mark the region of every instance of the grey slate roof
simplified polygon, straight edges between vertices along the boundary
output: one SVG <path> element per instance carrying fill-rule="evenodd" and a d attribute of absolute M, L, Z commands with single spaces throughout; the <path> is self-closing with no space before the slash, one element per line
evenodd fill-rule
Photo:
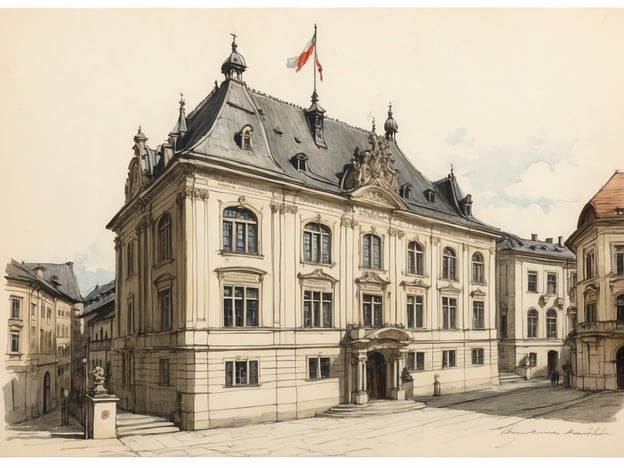
<path fill-rule="evenodd" d="M 102 315 L 108 314 L 112 311 L 114 313 L 106 317 L 114 315 L 115 293 L 115 280 L 113 280 L 101 286 L 97 285 L 85 298 L 83 312 L 80 317 L 83 317 L 91 314 L 97 311 L 97 319 L 103 319 Z"/>
<path fill-rule="evenodd" d="M 513 234 L 508 233 L 504 233 L 504 237 L 497 242 L 497 250 L 501 252 L 511 251 L 521 253 L 564 259 L 575 259 L 575 255 L 567 247 L 558 245 L 557 243 L 553 243 L 542 241 L 535 241 L 521 238 Z"/>
<path fill-rule="evenodd" d="M 84 301 L 79 291 L 76 278 L 73 271 L 73 266 L 70 262 L 62 264 L 44 263 L 20 263 L 14 260 L 7 264 L 6 273 L 8 278 L 23 280 L 38 284 L 47 289 L 54 294 L 63 296 L 75 303 Z M 42 268 L 43 277 L 39 277 L 36 272 L 38 268 Z"/>
<path fill-rule="evenodd" d="M 327 148 L 317 147 L 308 127 L 303 108 L 260 93 L 235 80 L 226 80 L 216 88 L 187 117 L 187 132 L 177 139 L 175 147 L 176 157 L 204 157 L 221 159 L 272 172 L 292 182 L 330 193 L 349 195 L 340 185 L 345 169 L 350 164 L 356 150 L 369 149 L 369 132 L 330 118 L 324 118 L 324 135 Z M 453 175 L 436 182 L 431 181 L 415 168 L 394 141 L 388 141 L 395 167 L 399 172 L 399 186 L 409 183 L 412 187 L 412 197 L 404 200 L 410 212 L 471 228 L 498 233 L 498 228 L 492 227 L 463 212 L 459 203 L 463 196 Z M 253 147 L 251 151 L 242 149 L 236 140 L 236 136 L 246 124 L 253 128 Z M 308 157 L 308 171 L 297 171 L 290 160 L 300 152 Z M 425 194 L 426 190 L 434 190 L 437 194 L 435 202 L 429 202 Z"/>

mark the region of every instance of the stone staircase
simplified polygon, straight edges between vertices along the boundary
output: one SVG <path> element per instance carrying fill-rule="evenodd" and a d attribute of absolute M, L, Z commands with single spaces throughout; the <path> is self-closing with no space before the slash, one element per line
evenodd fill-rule
<path fill-rule="evenodd" d="M 423 409 L 427 406 L 423 403 L 412 400 L 404 400 L 400 401 L 394 400 L 374 400 L 363 405 L 351 404 L 342 404 L 332 407 L 325 411 L 316 414 L 316 417 L 341 418 L 352 418 L 399 413 Z"/>
<path fill-rule="evenodd" d="M 118 410 L 117 415 L 117 433 L 118 437 L 123 437 L 141 435 L 145 435 L 166 433 L 179 432 L 179 428 L 172 422 L 164 418 L 150 415 L 127 412 Z"/>
<path fill-rule="evenodd" d="M 499 380 L 501 385 L 508 384 L 524 382 L 526 382 L 526 380 L 521 376 L 514 373 L 499 373 Z"/>

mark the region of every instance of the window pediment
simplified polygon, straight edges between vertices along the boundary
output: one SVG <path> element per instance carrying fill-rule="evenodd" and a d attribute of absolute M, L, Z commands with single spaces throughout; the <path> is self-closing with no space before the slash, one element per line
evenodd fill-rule
<path fill-rule="evenodd" d="M 175 279 L 176 278 L 172 275 L 168 273 L 163 273 L 156 278 L 153 283 L 158 288 L 165 286 L 171 285 Z"/>
<path fill-rule="evenodd" d="M 387 286 L 390 282 L 380 277 L 378 273 L 372 272 L 367 272 L 359 278 L 355 279 L 355 282 L 360 285 L 369 285 L 381 287 L 383 288 Z"/>
<path fill-rule="evenodd" d="M 449 284 L 449 285 L 442 286 L 437 289 L 443 294 L 448 295 L 457 295 L 461 293 L 461 289 L 455 287 Z"/>
<path fill-rule="evenodd" d="M 470 292 L 470 296 L 473 297 L 485 297 L 486 295 L 486 293 L 479 288 L 477 288 L 477 289 Z"/>
<path fill-rule="evenodd" d="M 218 268 L 214 270 L 222 282 L 247 282 L 258 283 L 262 282 L 263 278 L 267 273 L 266 271 L 252 267 L 243 267 L 234 266 L 228 267 Z"/>
<path fill-rule="evenodd" d="M 403 281 L 399 284 L 404 288 L 426 288 L 426 289 L 430 288 L 430 285 L 426 283 L 421 279 L 415 279 L 412 281 Z"/>
<path fill-rule="evenodd" d="M 299 273 L 297 276 L 301 284 L 305 282 L 319 281 L 331 283 L 333 286 L 337 281 L 337 279 L 330 275 L 324 272 L 320 268 L 316 268 L 313 272 L 306 274 Z"/>

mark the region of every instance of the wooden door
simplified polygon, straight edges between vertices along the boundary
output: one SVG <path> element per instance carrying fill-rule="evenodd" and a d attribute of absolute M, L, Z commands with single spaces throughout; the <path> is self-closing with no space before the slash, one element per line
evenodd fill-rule
<path fill-rule="evenodd" d="M 369 355 L 367 362 L 367 391 L 369 399 L 381 399 L 386 398 L 386 367 L 384 358 L 382 354 L 377 352 L 374 352 Z"/>
<path fill-rule="evenodd" d="M 624 347 L 621 347 L 617 353 L 616 357 L 617 379 L 617 388 L 620 390 L 624 390 Z"/>

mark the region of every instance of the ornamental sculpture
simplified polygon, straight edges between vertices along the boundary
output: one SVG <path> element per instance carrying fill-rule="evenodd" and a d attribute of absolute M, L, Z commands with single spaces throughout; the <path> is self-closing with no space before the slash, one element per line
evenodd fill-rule
<path fill-rule="evenodd" d="M 96 366 L 89 374 L 93 376 L 94 388 L 92 394 L 108 393 L 108 391 L 104 388 L 104 384 L 105 380 L 104 371 L 100 366 Z"/>
<path fill-rule="evenodd" d="M 399 173 L 393 166 L 394 160 L 389 150 L 388 143 L 384 137 L 371 133 L 369 136 L 369 142 L 372 148 L 362 151 L 356 148 L 355 153 L 350 165 L 347 169 L 344 176 L 342 185 L 344 189 L 352 189 L 367 185 L 374 185 L 382 187 L 398 194 L 398 183 Z"/>

